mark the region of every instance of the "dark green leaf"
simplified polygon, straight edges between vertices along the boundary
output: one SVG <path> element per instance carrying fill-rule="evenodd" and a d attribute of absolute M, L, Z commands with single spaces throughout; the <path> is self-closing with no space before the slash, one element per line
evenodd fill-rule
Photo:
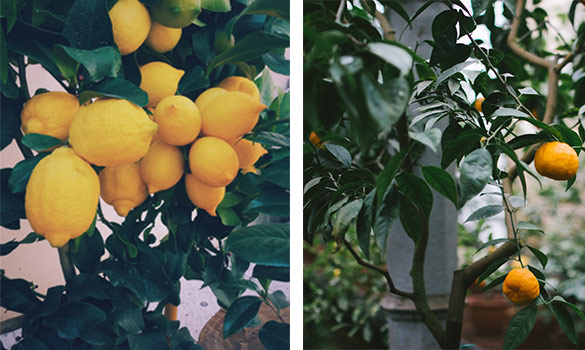
<path fill-rule="evenodd" d="M 504 210 L 504 206 L 499 204 L 497 205 L 488 205 L 478 209 L 471 214 L 465 221 L 466 222 L 475 221 L 483 219 L 494 216 L 500 213 Z"/>
<path fill-rule="evenodd" d="M 262 344 L 268 350 L 275 350 L 290 349 L 290 324 L 282 323 L 274 321 L 268 321 L 260 330 L 258 335 Z"/>
<path fill-rule="evenodd" d="M 0 288 L 0 306 L 6 309 L 22 313 L 28 313 L 41 302 L 39 300 L 33 292 L 33 285 L 29 282 L 23 279 L 11 279 L 7 278 L 2 275 L 1 280 L 2 288 Z"/>
<path fill-rule="evenodd" d="M 402 150 L 393 156 L 379 175 L 377 179 L 377 201 L 381 202 L 384 194 L 398 172 L 407 155 L 407 150 Z"/>
<path fill-rule="evenodd" d="M 201 0 L 201 8 L 208 11 L 215 12 L 229 12 L 231 9 L 231 5 L 229 0 Z"/>
<path fill-rule="evenodd" d="M 106 1 L 96 0 L 75 0 L 69 12 L 63 28 L 62 34 L 66 37 L 74 48 L 87 49 L 95 49 L 100 47 L 114 45 L 111 22 L 108 13 Z"/>
<path fill-rule="evenodd" d="M 482 131 L 478 129 L 473 129 L 464 132 L 455 138 L 443 145 L 443 152 L 441 162 L 441 167 L 445 169 L 455 160 L 458 159 L 471 152 L 479 145 L 479 141 L 482 136 Z"/>
<path fill-rule="evenodd" d="M 290 226 L 282 224 L 261 224 L 253 226 L 237 228 L 231 232 L 226 242 L 225 249 L 232 252 L 241 258 L 250 262 L 264 265 L 275 266 L 289 266 L 290 261 L 289 254 Z"/>
<path fill-rule="evenodd" d="M 2 88 L 2 93 L 0 96 L 0 103 L 1 109 L 0 118 L 0 122 L 2 126 L 0 129 L 0 150 L 2 150 L 12 142 L 14 138 L 20 136 L 20 114 L 23 103 L 18 99 L 10 99 L 5 97 L 4 92 L 4 88 Z"/>
<path fill-rule="evenodd" d="M 324 144 L 327 150 L 348 169 L 351 166 L 352 160 L 351 154 L 349 152 L 345 147 L 333 144 L 329 142 L 325 142 Z"/>
<path fill-rule="evenodd" d="M 523 343 L 533 328 L 536 321 L 537 309 L 536 305 L 532 304 L 516 313 L 512 319 L 509 325 L 505 336 L 503 348 L 506 350 L 511 349 L 515 349 Z"/>
<path fill-rule="evenodd" d="M 488 277 L 494 272 L 499 269 L 502 265 L 508 261 L 508 257 L 503 257 L 494 261 L 478 278 L 478 283 L 480 283 Z"/>
<path fill-rule="evenodd" d="M 194 91 L 201 90 L 208 88 L 210 84 L 210 82 L 203 69 L 201 66 L 197 66 L 190 70 L 183 76 L 179 82 L 178 89 L 178 93 L 182 94 L 186 94 Z"/>
<path fill-rule="evenodd" d="M 362 207 L 358 215 L 356 225 L 356 231 L 359 244 L 360 248 L 363 252 L 367 260 L 370 258 L 370 244 L 372 228 L 372 224 L 373 208 L 376 190 L 374 189 L 364 198 Z"/>
<path fill-rule="evenodd" d="M 268 0 L 255 0 L 245 8 L 241 15 L 265 14 L 265 15 L 282 18 L 288 20 L 290 16 L 289 2 L 278 0 L 280 1 Z"/>
<path fill-rule="evenodd" d="M 485 149 L 477 149 L 466 156 L 460 168 L 461 173 L 460 180 L 461 195 L 459 207 L 461 207 L 472 198 L 481 192 L 491 177 L 492 171 L 492 158 L 490 153 Z"/>
<path fill-rule="evenodd" d="M 500 284 L 504 281 L 507 275 L 507 273 L 496 278 L 489 283 L 484 287 L 483 286 L 482 292 L 484 292 L 499 285 Z"/>
<path fill-rule="evenodd" d="M 53 50 L 59 53 L 60 56 L 66 55 L 72 60 L 82 65 L 88 71 L 91 81 L 97 82 L 107 77 L 116 78 L 122 65 L 120 53 L 111 46 L 101 47 L 91 50 L 78 49 L 61 45 L 56 45 Z"/>
<path fill-rule="evenodd" d="M 284 292 L 278 290 L 270 294 L 268 294 L 268 298 L 269 300 L 273 305 L 275 307 L 279 310 L 286 308 L 290 305 Z"/>
<path fill-rule="evenodd" d="M 564 304 L 569 307 L 584 321 L 585 321 L 585 313 L 578 308 L 578 307 L 571 303 L 566 301 L 565 299 L 558 295 L 556 297 L 555 295 L 552 299 L 553 302 L 559 302 Z"/>
<path fill-rule="evenodd" d="M 547 305 L 557 320 L 569 340 L 572 344 L 577 345 L 579 340 L 574 324 L 573 320 L 564 303 L 558 302 L 552 302 Z"/>
<path fill-rule="evenodd" d="M 286 267 L 279 267 L 259 265 L 255 265 L 253 272 L 252 277 L 259 279 L 263 278 L 266 279 L 288 282 L 290 281 L 290 268 Z"/>
<path fill-rule="evenodd" d="M 223 337 L 224 339 L 246 327 L 256 316 L 263 301 L 260 298 L 252 296 L 244 296 L 235 300 L 226 311 L 223 328 Z"/>
<path fill-rule="evenodd" d="M 375 216 L 373 228 L 374 234 L 378 248 L 384 253 L 386 250 L 386 244 L 392 228 L 399 216 L 400 208 L 400 197 L 399 192 L 396 186 L 390 186 L 386 192 Z"/>
<path fill-rule="evenodd" d="M 72 339 L 80 337 L 81 335 L 106 319 L 106 315 L 102 310 L 91 304 L 79 302 L 69 302 L 61 307 L 58 311 L 49 318 L 42 321 L 44 325 L 55 330 L 59 336 L 65 339 Z"/>
<path fill-rule="evenodd" d="M 28 184 L 28 181 L 33 170 L 41 159 L 50 154 L 48 153 L 40 153 L 33 158 L 26 159 L 16 164 L 11 173 L 9 180 L 9 184 L 10 188 L 13 193 L 23 192 Z"/>
<path fill-rule="evenodd" d="M 36 151 L 42 151 L 55 146 L 62 144 L 62 141 L 52 136 L 32 133 L 30 134 L 24 135 L 22 139 L 22 143 L 28 147 Z"/>
<path fill-rule="evenodd" d="M 422 234 L 424 222 L 420 212 L 410 199 L 406 197 L 401 197 L 400 204 L 400 220 L 404 229 L 407 234 L 416 244 Z"/>
<path fill-rule="evenodd" d="M 334 239 L 341 245 L 345 239 L 345 234 L 348 229 L 351 222 L 358 214 L 363 204 L 363 199 L 356 199 L 342 206 L 335 215 L 333 222 L 333 230 L 331 234 Z"/>
<path fill-rule="evenodd" d="M 380 84 L 365 73 L 360 76 L 363 88 L 363 93 L 367 108 L 373 120 L 376 121 L 380 130 L 390 130 L 400 118 L 403 114 L 408 104 L 408 100 L 410 96 L 410 87 L 408 81 L 402 77 L 390 80 Z"/>
<path fill-rule="evenodd" d="M 89 89 L 81 92 L 79 99 L 80 104 L 82 105 L 89 100 L 96 97 L 111 97 L 129 100 L 142 108 L 148 104 L 148 97 L 147 93 L 128 81 L 120 78 L 108 78 L 95 85 Z"/>
<path fill-rule="evenodd" d="M 116 302 L 112 311 L 112 320 L 114 324 L 120 327 L 127 332 L 131 333 L 135 333 L 139 332 L 144 329 L 144 320 L 141 307 L 132 302 L 123 299 Z"/>
<path fill-rule="evenodd" d="M 97 267 L 104 252 L 104 242 L 101 233 L 95 228 L 91 234 L 87 232 L 73 241 L 73 243 L 77 248 L 74 252 L 72 249 L 71 256 L 73 262 L 80 272 L 93 273 L 97 271 Z"/>
<path fill-rule="evenodd" d="M 431 187 L 451 201 L 457 207 L 457 191 L 455 183 L 451 175 L 446 171 L 438 167 L 431 166 L 427 166 L 422 168 L 422 172 L 424 177 L 427 182 Z"/>
<path fill-rule="evenodd" d="M 254 140 L 264 145 L 269 146 L 290 147 L 290 140 L 287 136 L 280 134 L 272 132 L 263 131 L 256 135 L 255 134 Z"/>
<path fill-rule="evenodd" d="M 536 248 L 526 245 L 526 246 L 537 258 L 543 267 L 544 268 L 545 268 L 548 261 L 548 259 L 546 255 L 542 252 Z"/>
<path fill-rule="evenodd" d="M 142 350 L 146 349 L 157 350 L 169 350 L 169 344 L 163 332 L 159 330 L 145 330 L 144 332 L 137 334 L 132 334 L 128 335 L 128 343 L 130 350 Z"/>
<path fill-rule="evenodd" d="M 21 244 L 29 244 L 44 239 L 43 237 L 33 232 L 30 232 L 24 239 L 20 241 L 12 240 L 6 243 L 2 244 L 0 244 L 0 256 L 4 256 L 9 254 Z"/>
<path fill-rule="evenodd" d="M 397 182 L 401 191 L 405 194 L 408 199 L 421 210 L 421 214 L 422 214 L 429 218 L 433 204 L 433 196 L 431 191 L 426 182 L 422 178 L 410 173 L 403 173 L 397 177 Z"/>

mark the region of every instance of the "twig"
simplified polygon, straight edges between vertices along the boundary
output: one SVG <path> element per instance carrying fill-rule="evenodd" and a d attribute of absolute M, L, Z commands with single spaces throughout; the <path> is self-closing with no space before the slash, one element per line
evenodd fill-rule
<path fill-rule="evenodd" d="M 101 205 L 98 201 L 98 206 L 97 210 L 100 221 L 103 223 L 113 232 L 115 231 L 114 227 L 111 224 L 105 217 L 103 213 L 101 207 Z"/>
<path fill-rule="evenodd" d="M 524 10 L 525 4 L 525 0 L 518 0 L 516 6 L 516 16 L 513 21 L 507 39 L 507 45 L 514 53 L 530 63 L 548 69 L 553 63 L 530 52 L 524 49 L 520 46 L 516 40 L 520 24 L 520 19 Z"/>
<path fill-rule="evenodd" d="M 60 261 L 61 268 L 64 276 L 65 282 L 68 283 L 74 278 L 76 274 L 74 266 L 70 255 L 69 242 L 63 246 L 58 248 L 58 252 Z"/>
<path fill-rule="evenodd" d="M 373 264 L 369 263 L 361 258 L 357 252 L 356 252 L 348 241 L 344 241 L 344 244 L 358 263 L 359 264 L 367 268 L 377 272 L 381 274 L 386 278 L 389 289 L 391 293 L 413 300 L 414 294 L 400 290 L 396 288 L 391 277 L 389 273 L 385 267 L 380 267 Z"/>
<path fill-rule="evenodd" d="M 24 95 L 27 101 L 30 99 L 30 95 L 26 76 L 26 67 L 24 63 L 24 56 L 20 56 L 18 60 L 19 75 L 20 85 L 20 89 L 21 91 Z"/>
<path fill-rule="evenodd" d="M 336 17 L 335 22 L 340 23 L 341 23 L 341 17 L 346 5 L 346 0 L 340 0 L 339 6 L 336 13 Z"/>
<path fill-rule="evenodd" d="M 374 17 L 379 22 L 383 32 L 384 39 L 389 40 L 395 40 L 395 32 L 392 28 L 386 16 L 375 9 L 371 9 L 366 0 L 360 0 L 360 2 L 366 11 L 374 13 Z"/>

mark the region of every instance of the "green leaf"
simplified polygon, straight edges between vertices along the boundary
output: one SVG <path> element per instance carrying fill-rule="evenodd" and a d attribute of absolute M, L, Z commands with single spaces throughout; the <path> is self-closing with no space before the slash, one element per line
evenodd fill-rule
<path fill-rule="evenodd" d="M 208 77 L 206 76 L 202 66 L 197 66 L 187 72 L 183 76 L 179 82 L 178 89 L 178 94 L 186 94 L 194 91 L 206 89 L 210 86 L 210 82 Z"/>
<path fill-rule="evenodd" d="M 261 224 L 253 226 L 237 228 L 230 233 L 226 242 L 225 250 L 232 252 L 248 262 L 272 266 L 289 266 L 290 262 L 289 255 L 290 226 L 283 224 Z"/>
<path fill-rule="evenodd" d="M 62 144 L 62 141 L 52 136 L 40 134 L 31 133 L 31 134 L 24 135 L 22 139 L 22 143 L 26 146 L 36 151 L 42 151 L 55 146 Z"/>
<path fill-rule="evenodd" d="M 368 260 L 370 257 L 370 245 L 372 226 L 373 205 L 375 197 L 376 189 L 374 189 L 364 198 L 362 207 L 358 215 L 356 225 L 356 231 L 359 245 L 365 256 Z"/>
<path fill-rule="evenodd" d="M 544 233 L 544 231 L 538 227 L 533 224 L 529 222 L 524 221 L 520 221 L 519 223 L 518 221 L 516 228 L 519 230 L 523 229 L 524 230 L 529 230 L 538 231 Z"/>
<path fill-rule="evenodd" d="M 487 242 L 483 244 L 478 248 L 477 247 L 476 253 L 487 247 L 494 246 L 497 244 L 505 242 L 509 240 L 508 238 L 500 238 L 498 239 L 494 239 Z"/>
<path fill-rule="evenodd" d="M 457 64 L 450 68 L 442 72 L 437 79 L 434 86 L 438 86 L 449 78 L 458 73 L 459 73 L 466 67 L 477 62 L 476 60 L 472 60 Z"/>
<path fill-rule="evenodd" d="M 288 48 L 290 39 L 260 31 L 256 31 L 236 42 L 234 46 L 216 56 L 212 61 L 208 68 L 208 73 L 210 73 L 214 68 L 225 64 L 239 62 L 246 62 L 261 57 L 265 54 L 274 50 Z"/>
<path fill-rule="evenodd" d="M 555 302 L 559 302 L 564 304 L 569 307 L 584 321 L 585 321 L 585 313 L 578 308 L 578 307 L 571 303 L 566 301 L 564 298 L 558 295 L 556 296 L 554 296 L 551 301 Z"/>
<path fill-rule="evenodd" d="M 40 300 L 36 296 L 33 291 L 33 284 L 30 282 L 23 279 L 10 279 L 1 274 L 1 280 L 2 288 L 0 288 L 0 306 L 8 310 L 14 311 L 25 314 L 31 311 L 36 306 L 40 304 Z"/>
<path fill-rule="evenodd" d="M 91 81 L 97 82 L 107 77 L 111 77 L 114 78 L 118 76 L 118 73 L 122 65 L 120 53 L 111 46 L 102 47 L 91 50 L 78 49 L 61 45 L 55 45 L 53 50 L 57 57 L 67 56 L 72 60 L 84 66 L 87 71 L 88 71 Z M 57 63 L 63 73 L 62 64 Z"/>
<path fill-rule="evenodd" d="M 579 340 L 574 324 L 573 320 L 564 303 L 558 302 L 552 302 L 547 305 L 551 311 L 554 315 L 569 340 L 572 344 L 577 345 Z"/>
<path fill-rule="evenodd" d="M 259 298 L 254 296 L 244 296 L 235 300 L 226 311 L 223 328 L 223 337 L 224 339 L 246 327 L 256 316 L 263 301 Z"/>
<path fill-rule="evenodd" d="M 12 240 L 6 243 L 2 244 L 0 244 L 0 256 L 4 256 L 9 254 L 21 244 L 28 244 L 45 239 L 43 237 L 39 235 L 34 232 L 30 232 L 25 238 L 20 241 Z"/>
<path fill-rule="evenodd" d="M 407 150 L 403 150 L 392 156 L 392 157 L 379 175 L 377 179 L 377 201 L 381 202 L 384 194 L 385 194 L 388 187 L 394 179 L 399 170 L 407 156 L 408 152 Z"/>
<path fill-rule="evenodd" d="M 66 339 L 74 339 L 80 337 L 82 334 L 91 329 L 101 322 L 106 320 L 106 315 L 101 309 L 91 304 L 79 302 L 69 302 L 61 307 L 58 311 L 48 318 L 43 320 L 44 325 L 55 330 L 60 337 Z"/>
<path fill-rule="evenodd" d="M 492 158 L 490 153 L 485 149 L 477 149 L 466 156 L 460 168 L 461 174 L 460 179 L 461 195 L 459 207 L 461 207 L 472 198 L 481 192 L 491 177 L 492 171 Z"/>
<path fill-rule="evenodd" d="M 360 77 L 362 84 L 364 97 L 368 111 L 372 118 L 377 122 L 378 126 L 381 130 L 390 130 L 400 118 L 403 114 L 408 104 L 408 100 L 410 96 L 410 87 L 408 81 L 404 78 L 400 78 L 392 79 L 380 84 L 367 74 L 361 74 Z"/>
<path fill-rule="evenodd" d="M 106 1 L 96 0 L 75 0 L 68 13 L 62 32 L 63 36 L 68 39 L 72 47 L 82 49 L 95 49 L 101 47 L 114 45 L 111 21 L 109 17 Z"/>
<path fill-rule="evenodd" d="M 113 307 L 112 314 L 112 320 L 114 324 L 118 326 L 124 330 L 129 333 L 137 333 L 144 329 L 144 320 L 141 307 L 132 302 L 123 299 L 121 300 L 117 300 Z"/>
<path fill-rule="evenodd" d="M 498 270 L 502 265 L 508 261 L 508 257 L 503 257 L 498 259 L 493 262 L 488 267 L 478 278 L 478 283 L 480 283 L 488 277 L 494 272 Z"/>
<path fill-rule="evenodd" d="M 345 147 L 333 144 L 329 142 L 325 142 L 324 144 L 327 150 L 348 169 L 351 166 L 352 160 L 351 154 L 349 152 Z"/>
<path fill-rule="evenodd" d="M 15 23 L 17 18 L 18 10 L 16 4 L 16 0 L 4 0 L 0 5 L 0 18 L 7 18 L 7 31 L 10 32 Z"/>
<path fill-rule="evenodd" d="M 441 167 L 445 169 L 455 160 L 458 159 L 471 152 L 479 145 L 479 141 L 482 136 L 483 131 L 477 129 L 473 129 L 464 132 L 448 142 L 443 146 L 443 152 L 441 162 Z"/>
<path fill-rule="evenodd" d="M 548 261 L 548 259 L 546 255 L 542 252 L 536 248 L 526 245 L 526 246 L 537 258 L 543 267 L 544 268 L 545 268 Z"/>
<path fill-rule="evenodd" d="M 409 131 L 409 136 L 416 141 L 417 141 L 430 148 L 435 152 L 437 151 L 437 147 L 440 143 L 441 139 L 441 130 L 437 128 L 433 128 L 420 132 L 415 132 Z"/>
<path fill-rule="evenodd" d="M 505 278 L 506 278 L 507 274 L 504 274 L 492 280 L 490 283 L 483 287 L 482 292 L 484 292 L 495 287 L 504 282 Z"/>
<path fill-rule="evenodd" d="M 290 326 L 289 324 L 273 321 L 268 321 L 260 330 L 258 335 L 262 344 L 268 350 L 273 350 L 290 349 Z"/>
<path fill-rule="evenodd" d="M 87 90 L 81 92 L 79 98 L 80 105 L 82 105 L 89 100 L 96 97 L 110 97 L 122 99 L 125 99 L 141 107 L 148 105 L 148 96 L 146 92 L 135 85 L 124 79 L 118 78 L 108 78 L 95 85 Z"/>
<path fill-rule="evenodd" d="M 392 228 L 398 219 L 400 211 L 400 197 L 399 192 L 396 186 L 390 186 L 386 192 L 379 206 L 376 214 L 374 220 L 373 230 L 377 245 L 380 250 L 385 254 L 387 240 L 390 234 Z"/>
<path fill-rule="evenodd" d="M 255 265 L 253 272 L 252 277 L 259 279 L 267 279 L 288 282 L 290 281 L 290 268 L 286 267 L 279 267 L 259 265 Z"/>
<path fill-rule="evenodd" d="M 367 44 L 368 51 L 381 58 L 388 63 L 394 66 L 401 72 L 401 76 L 407 75 L 411 70 L 413 59 L 412 55 L 408 51 L 401 47 L 390 43 L 384 42 L 375 42 Z"/>
<path fill-rule="evenodd" d="M 417 243 L 422 233 L 423 227 L 423 219 L 420 212 L 416 206 L 412 202 L 408 197 L 403 196 L 400 200 L 400 220 L 404 229 L 409 237 L 416 243 Z"/>
<path fill-rule="evenodd" d="M 1 126 L 0 131 L 0 150 L 2 150 L 10 144 L 11 144 L 14 138 L 19 136 L 21 131 L 20 130 L 21 125 L 20 114 L 23 105 L 22 101 L 18 99 L 6 98 L 4 88 L 2 86 L 2 94 L 0 94 L 0 104 L 1 108 L 0 119 Z M 18 96 L 18 90 L 16 87 L 17 94 Z"/>
<path fill-rule="evenodd" d="M 231 9 L 231 5 L 229 0 L 201 0 L 201 8 L 208 11 L 215 12 L 229 12 Z"/>
<path fill-rule="evenodd" d="M 431 212 L 433 204 L 433 196 L 431 191 L 426 182 L 422 178 L 410 173 L 402 173 L 396 178 L 400 189 L 412 203 L 418 207 L 423 215 L 428 218 Z"/>
<path fill-rule="evenodd" d="M 128 343 L 130 350 L 142 350 L 146 349 L 159 350 L 169 350 L 169 344 L 165 335 L 162 331 L 158 330 L 149 329 L 141 333 L 128 335 Z"/>
<path fill-rule="evenodd" d="M 331 234 L 333 238 L 337 241 L 339 245 L 342 245 L 345 239 L 345 234 L 347 231 L 351 222 L 358 214 L 363 204 L 363 199 L 356 199 L 342 206 L 335 215 L 333 222 L 333 230 Z"/>
<path fill-rule="evenodd" d="M 433 166 L 427 166 L 422 168 L 422 172 L 424 177 L 426 181 L 431 187 L 451 201 L 457 207 L 457 191 L 455 183 L 451 175 L 446 171 L 441 168 Z"/>
<path fill-rule="evenodd" d="M 282 18 L 288 20 L 290 16 L 289 2 L 281 0 L 256 0 L 253 2 L 242 11 L 241 15 L 245 15 L 262 14 L 270 16 Z"/>
<path fill-rule="evenodd" d="M 263 145 L 268 146 L 289 147 L 290 145 L 290 138 L 284 135 L 278 133 L 263 131 L 253 137 L 255 141 L 260 143 Z"/>
<path fill-rule="evenodd" d="M 503 348 L 506 350 L 511 349 L 515 349 L 523 343 L 535 325 L 537 313 L 537 306 L 533 304 L 516 313 L 509 324 L 505 337 Z"/>
<path fill-rule="evenodd" d="M 529 118 L 530 116 L 526 113 L 516 109 L 508 108 L 499 108 L 493 113 L 491 117 L 493 118 L 503 116 L 522 117 Z"/>
<path fill-rule="evenodd" d="M 10 190 L 14 193 L 24 192 L 30 178 L 32 172 L 38 163 L 45 157 L 49 155 L 48 151 L 47 153 L 40 153 L 36 156 L 32 158 L 26 159 L 16 164 L 12 170 L 9 181 Z"/>
<path fill-rule="evenodd" d="M 102 256 L 104 253 L 104 242 L 101 233 L 93 225 L 93 232 L 87 232 L 74 240 L 73 243 L 77 249 L 71 251 L 71 257 L 73 262 L 80 272 L 85 273 L 95 273 Z M 94 224 L 95 226 L 95 219 Z"/>
<path fill-rule="evenodd" d="M 269 294 L 268 295 L 267 297 L 269 300 L 277 310 L 281 310 L 290 306 L 286 296 L 281 290 L 278 290 L 274 292 Z"/>
<path fill-rule="evenodd" d="M 223 225 L 228 226 L 239 226 L 242 224 L 241 220 L 238 215 L 233 208 L 218 208 L 217 210 L 217 214 L 220 218 Z"/>
<path fill-rule="evenodd" d="M 471 214 L 465 221 L 465 223 L 479 220 L 494 216 L 504 211 L 504 207 L 505 206 L 497 204 L 499 205 L 488 205 L 478 209 Z"/>

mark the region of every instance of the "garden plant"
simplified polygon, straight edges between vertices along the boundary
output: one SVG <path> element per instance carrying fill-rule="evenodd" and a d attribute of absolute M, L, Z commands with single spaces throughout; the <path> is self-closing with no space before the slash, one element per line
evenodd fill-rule
<path fill-rule="evenodd" d="M 524 237 L 542 230 L 533 223 L 518 220 L 517 215 L 530 206 L 528 178 L 533 178 L 535 186 L 544 182 L 563 181 L 565 190 L 570 189 L 579 173 L 579 157 L 585 136 L 585 24 L 577 20 L 585 10 L 582 1 L 572 1 L 563 13 L 571 29 L 570 35 L 560 33 L 537 1 L 471 0 L 471 9 L 460 1 L 426 1 L 413 13 L 408 13 L 400 1 L 368 0 L 342 1 L 306 1 L 304 21 L 304 240 L 311 244 L 317 237 L 337 244 L 337 250 L 347 250 L 359 264 L 376 272 L 386 281 L 389 292 L 412 301 L 420 317 L 440 347 L 446 349 L 460 349 L 465 296 L 471 284 L 481 285 L 486 290 L 502 285 L 504 296 L 521 307 L 507 327 L 503 348 L 512 349 L 521 345 L 532 329 L 542 306 L 549 309 L 572 344 L 579 343 L 574 321 L 585 320 L 584 312 L 557 293 L 547 282 L 547 256 L 536 247 L 526 243 Z M 508 237 L 476 243 L 480 251 L 470 263 L 453 272 L 446 322 L 442 322 L 430 307 L 426 285 L 433 280 L 424 278 L 424 262 L 430 248 L 428 238 L 437 233 L 429 229 L 434 196 L 445 196 L 458 210 L 479 194 L 499 197 L 499 203 L 481 207 L 465 218 L 466 222 L 480 221 L 504 212 Z M 388 268 L 372 260 L 371 241 L 384 255 L 392 227 L 400 223 L 414 244 L 413 259 L 402 263 L 410 272 L 412 290 L 398 289 Z M 390 13 L 403 19 L 407 26 L 430 26 L 432 39 L 406 45 L 401 40 L 405 28 L 392 26 L 388 19 Z M 434 3 L 443 7 L 430 23 L 419 23 L 416 19 Z M 422 152 L 440 152 L 440 167 L 421 163 Z M 480 26 L 489 29 L 489 43 L 476 39 L 474 31 Z M 519 266 L 506 274 L 497 270 L 504 264 L 516 260 Z M 425 59 L 416 53 L 424 46 L 431 46 L 430 59 Z M 531 264 L 524 265 L 521 255 L 531 255 Z M 555 38 L 553 47 L 545 38 L 548 33 Z"/>
<path fill-rule="evenodd" d="M 16 267 L 1 271 L 1 307 L 23 314 L 15 320 L 23 335 L 13 349 L 201 349 L 182 322 L 175 320 L 181 304 L 181 284 L 188 280 L 203 280 L 203 287 L 211 289 L 226 312 L 222 328 L 224 339 L 247 327 L 260 327 L 259 339 L 267 349 L 288 349 L 289 325 L 280 312 L 289 305 L 283 291 L 268 291 L 272 281 L 289 282 L 289 94 L 273 82 L 274 72 L 288 77 L 289 1 L 245 0 L 52 0 L 46 1 L 2 0 L 0 19 L 1 94 L 1 149 L 16 143 L 24 159 L 14 166 L 1 168 L 1 227 L 16 231 L 26 219 L 35 232 L 0 245 L 1 256 L 8 255 L 23 244 L 50 244 L 58 255 L 65 281 L 41 294 L 34 282 L 19 278 Z M 30 95 L 27 68 L 39 64 L 65 91 L 38 90 Z M 261 304 L 267 304 L 277 321 L 261 322 L 257 315 Z M 103 205 L 112 205 L 123 221 L 105 216 Z M 164 232 L 162 237 L 153 235 L 153 229 Z"/>

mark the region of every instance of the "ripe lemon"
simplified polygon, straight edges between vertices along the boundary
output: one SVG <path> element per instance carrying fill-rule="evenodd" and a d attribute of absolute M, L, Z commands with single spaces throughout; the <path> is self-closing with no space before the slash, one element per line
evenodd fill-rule
<path fill-rule="evenodd" d="M 170 96 L 165 98 L 157 105 L 154 116 L 154 120 L 159 126 L 158 133 L 161 139 L 168 144 L 180 146 L 193 142 L 199 134 L 201 127 L 201 116 L 196 104 L 186 97 L 182 96 Z"/>
<path fill-rule="evenodd" d="M 215 98 L 220 95 L 227 93 L 227 90 L 221 88 L 215 87 L 213 88 L 209 88 L 199 95 L 195 101 L 195 103 L 201 111 L 206 106 Z"/>
<path fill-rule="evenodd" d="M 118 215 L 123 216 L 127 216 L 128 212 L 143 202 L 147 198 L 148 194 L 146 185 L 143 181 L 140 174 L 140 166 L 136 163 L 130 163 L 120 166 L 106 167 L 100 171 L 99 175 L 102 199 L 107 203 L 113 206 Z"/>
<path fill-rule="evenodd" d="M 181 178 L 185 170 L 184 158 L 180 149 L 176 147 L 159 140 L 151 145 L 149 150 L 142 160 L 140 166 L 140 173 L 143 180 L 147 185 L 149 193 L 154 193 L 159 191 L 168 189 L 175 185 Z"/>
<path fill-rule="evenodd" d="M 506 297 L 511 301 L 517 304 L 521 304 L 528 303 L 537 298 L 540 292 L 539 283 L 533 273 L 526 269 L 518 268 L 510 271 L 506 277 L 503 284 L 503 291 Z"/>
<path fill-rule="evenodd" d="M 269 152 L 259 143 L 250 141 L 246 139 L 239 139 L 233 146 L 238 156 L 240 167 L 244 174 L 250 172 L 257 173 L 257 169 L 253 166 L 258 160 L 258 159 Z"/>
<path fill-rule="evenodd" d="M 177 90 L 179 81 L 185 72 L 175 68 L 166 63 L 154 61 L 140 67 L 140 71 L 142 79 L 139 87 L 148 93 L 149 100 L 148 106 L 155 107 L 164 98 L 175 94 Z"/>
<path fill-rule="evenodd" d="M 89 162 L 99 166 L 116 166 L 136 162 L 146 154 L 152 138 L 158 128 L 157 124 L 150 120 L 145 111 L 127 100 L 115 99 L 102 99 L 81 108 L 71 126 L 69 141 L 76 153 Z"/>
<path fill-rule="evenodd" d="M 265 105 L 255 100 L 247 94 L 239 91 L 232 91 L 220 95 L 211 100 L 202 110 L 202 134 L 217 137 L 225 140 L 231 142 L 251 131 L 258 121 L 260 112 L 266 108 Z"/>
<path fill-rule="evenodd" d="M 202 137 L 195 141 L 192 146 L 189 153 L 189 161 L 191 172 L 198 180 L 211 187 L 220 187 L 227 186 L 237 175 L 239 167 L 238 157 L 235 151 L 228 143 L 221 139 L 213 137 Z"/>
<path fill-rule="evenodd" d="M 69 240 L 80 236 L 89 228 L 94 219 L 99 199 L 100 187 L 98 176 L 89 164 L 82 159 L 70 147 L 60 147 L 39 162 L 34 169 L 26 188 L 25 201 L 26 215 L 34 231 L 46 238 L 53 247 L 60 247 L 66 244 Z"/>
<path fill-rule="evenodd" d="M 79 109 L 79 101 L 74 95 L 64 92 L 59 92 L 48 92 L 37 95 L 28 100 L 21 111 L 21 121 L 23 130 L 25 134 L 34 133 L 49 135 L 64 141 L 69 137 L 69 129 Z"/>
<path fill-rule="evenodd" d="M 176 46 L 180 39 L 182 32 L 182 28 L 173 28 L 164 26 L 156 21 L 152 21 L 151 28 L 145 43 L 148 47 L 157 52 L 161 53 L 165 53 L 172 50 Z"/>
<path fill-rule="evenodd" d="M 485 98 L 479 98 L 474 102 L 474 106 L 477 111 L 481 113 L 483 112 L 482 106 L 484 101 L 485 101 Z"/>
<path fill-rule="evenodd" d="M 212 216 L 217 216 L 216 209 L 223 199 L 225 195 L 225 187 L 211 187 L 206 185 L 200 181 L 192 174 L 187 174 L 185 180 L 185 185 L 188 196 L 194 205 L 208 212 Z"/>
<path fill-rule="evenodd" d="M 257 101 L 260 101 L 260 93 L 258 88 L 256 84 L 251 80 L 244 77 L 238 76 L 232 76 L 225 79 L 216 86 L 224 89 L 228 91 L 238 91 L 243 92 L 249 95 Z"/>
<path fill-rule="evenodd" d="M 198 16 L 201 11 L 201 0 L 160 0 L 151 7 L 151 13 L 154 20 L 168 27 L 179 28 L 185 27 L 191 24 L 194 19 Z"/>
<path fill-rule="evenodd" d="M 137 0 L 118 0 L 109 12 L 109 16 L 111 20 L 114 40 L 122 55 L 127 55 L 137 50 L 147 38 L 151 25 L 151 20 L 147 7 Z"/>
<path fill-rule="evenodd" d="M 535 167 L 538 173 L 546 177 L 556 180 L 567 180 L 576 175 L 579 165 L 579 159 L 577 153 L 572 147 L 565 143 L 555 141 L 546 143 L 538 149 L 535 155 Z"/>

